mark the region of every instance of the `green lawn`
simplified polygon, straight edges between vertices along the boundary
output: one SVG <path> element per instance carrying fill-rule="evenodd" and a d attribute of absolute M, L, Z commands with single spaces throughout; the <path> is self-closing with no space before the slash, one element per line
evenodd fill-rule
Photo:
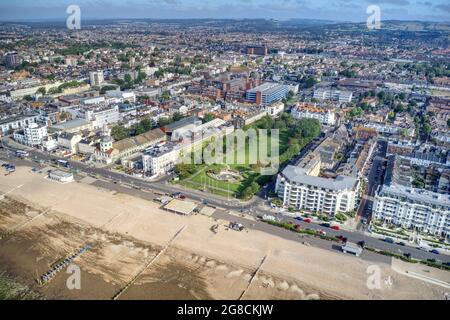
<path fill-rule="evenodd" d="M 207 171 L 218 165 L 209 165 L 211 166 L 202 165 L 203 167 L 196 173 L 185 179 L 177 183 L 188 188 L 189 188 L 206 192 L 229 198 L 233 198 L 242 186 L 242 182 L 240 183 L 232 183 L 224 181 L 217 180 L 211 177 L 207 173 Z"/>
<path fill-rule="evenodd" d="M 260 176 L 259 172 L 267 163 L 250 164 L 250 154 L 256 155 L 254 159 L 258 156 L 258 143 L 249 143 L 247 140 L 245 150 L 235 150 L 234 155 L 234 159 L 227 159 L 227 154 L 224 154 L 224 163 L 232 163 L 230 164 L 221 164 L 209 165 L 205 164 L 197 165 L 194 170 L 188 170 L 188 174 L 183 174 L 184 178 L 175 183 L 185 187 L 210 193 L 229 198 L 241 196 L 248 198 L 249 196 L 248 190 L 253 182 L 259 182 L 260 186 L 268 182 L 264 177 Z M 233 171 L 237 171 L 242 175 L 243 180 L 239 182 L 228 182 L 215 179 L 209 176 L 207 172 L 212 169 L 227 166 Z M 279 154 L 280 160 L 286 158 L 291 158 L 291 154 L 296 153 L 290 144 L 292 130 L 289 128 L 285 128 L 279 130 Z M 257 130 L 262 121 L 267 121 L 267 119 L 258 121 L 243 130 L 253 129 Z M 300 149 L 305 145 L 306 139 L 299 138 L 298 144 Z M 267 138 L 267 149 L 270 156 L 271 142 L 270 137 Z M 243 160 L 240 159 L 244 153 Z M 244 163 L 234 163 L 240 161 Z"/>

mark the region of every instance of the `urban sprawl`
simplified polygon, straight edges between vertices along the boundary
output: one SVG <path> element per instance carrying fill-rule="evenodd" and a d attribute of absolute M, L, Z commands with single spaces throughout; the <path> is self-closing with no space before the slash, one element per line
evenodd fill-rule
<path fill-rule="evenodd" d="M 412 31 L 399 27 L 401 23 L 386 23 L 386 29 L 368 31 L 363 24 L 330 24 L 313 26 L 280 26 L 265 20 L 130 21 L 84 24 L 81 30 L 69 30 L 63 27 L 4 23 L 0 28 L 0 131 L 2 143 L 0 154 L 5 173 L 13 177 L 16 161 L 29 161 L 34 166 L 52 166 L 47 178 L 64 183 L 72 183 L 81 177 L 89 176 L 116 184 L 122 183 L 159 192 L 162 208 L 187 216 L 204 208 L 233 210 L 276 227 L 309 232 L 319 237 L 335 237 L 342 241 L 342 250 L 359 255 L 364 247 L 378 253 L 396 255 L 407 261 L 415 259 L 442 268 L 448 267 L 450 228 L 450 55 L 447 29 Z M 278 148 L 275 172 L 265 171 L 274 164 L 262 161 L 258 152 L 267 141 L 262 139 L 263 131 L 278 138 L 267 147 L 268 157 Z M 222 154 L 216 147 L 214 163 L 193 157 L 211 150 L 217 142 L 234 146 Z M 243 223 L 231 222 L 230 229 L 243 230 Z"/>

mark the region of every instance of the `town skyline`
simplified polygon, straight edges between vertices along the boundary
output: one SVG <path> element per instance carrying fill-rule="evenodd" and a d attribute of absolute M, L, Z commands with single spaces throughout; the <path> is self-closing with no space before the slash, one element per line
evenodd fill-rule
<path fill-rule="evenodd" d="M 366 11 L 368 6 L 375 5 L 380 7 L 382 20 L 449 22 L 450 5 L 445 1 L 438 0 L 432 1 L 394 0 L 371 0 L 357 1 L 349 0 L 329 1 L 325 0 L 317 1 L 285 0 L 276 1 L 254 0 L 246 2 L 241 0 L 223 1 L 179 0 L 129 1 L 125 2 L 116 0 L 104 1 L 67 1 L 39 0 L 37 1 L 22 1 L 19 5 L 13 1 L 1 1 L 0 6 L 0 21 L 7 22 L 34 21 L 63 21 L 66 17 L 66 8 L 70 5 L 78 5 L 82 11 L 83 19 L 92 20 L 125 19 L 258 19 L 290 20 L 294 19 L 325 20 L 341 22 L 365 22 L 369 14 Z"/>

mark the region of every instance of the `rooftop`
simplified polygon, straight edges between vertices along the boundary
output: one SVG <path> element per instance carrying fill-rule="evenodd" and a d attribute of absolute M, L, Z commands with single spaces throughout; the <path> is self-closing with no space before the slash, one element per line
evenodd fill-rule
<path fill-rule="evenodd" d="M 174 212 L 179 214 L 188 215 L 192 213 L 197 206 L 196 204 L 192 202 L 175 199 L 172 200 L 172 201 L 167 204 L 164 208 L 166 210 Z"/>
<path fill-rule="evenodd" d="M 357 183 L 357 179 L 352 177 L 342 176 L 338 176 L 334 179 L 313 176 L 307 175 L 305 169 L 290 165 L 282 171 L 282 175 L 291 182 L 308 185 L 310 186 L 337 191 L 347 189 L 349 190 L 354 188 Z"/>
<path fill-rule="evenodd" d="M 393 196 L 399 198 L 408 199 L 412 201 L 417 202 L 426 206 L 431 205 L 437 206 L 441 206 L 446 208 L 446 210 L 450 210 L 450 195 L 446 194 L 441 194 L 425 190 L 412 188 L 399 185 L 383 185 L 380 190 L 378 194 L 381 196 Z"/>

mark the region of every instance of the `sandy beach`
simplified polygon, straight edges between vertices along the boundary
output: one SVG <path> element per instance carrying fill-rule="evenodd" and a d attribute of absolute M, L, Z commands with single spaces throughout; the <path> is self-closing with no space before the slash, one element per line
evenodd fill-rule
<path fill-rule="evenodd" d="M 406 276 L 394 270 L 387 264 L 380 264 L 382 279 L 380 289 L 367 288 L 367 270 L 371 263 L 353 256 L 306 246 L 257 231 L 241 232 L 227 230 L 228 221 L 218 221 L 202 215 L 180 216 L 162 210 L 157 203 L 103 189 L 81 182 L 62 184 L 45 179 L 45 172 L 33 173 L 29 167 L 19 167 L 13 175 L 0 177 L 0 193 L 5 194 L 0 201 L 0 264 L 5 271 L 18 277 L 27 285 L 37 290 L 49 299 L 110 299 L 139 274 L 134 282 L 120 295 L 119 299 L 376 299 L 443 299 L 445 288 Z M 92 248 L 75 260 L 81 271 L 81 290 L 69 290 L 66 285 L 67 273 L 61 272 L 50 282 L 42 288 L 37 287 L 35 279 L 57 261 L 88 242 L 93 244 Z M 180 229 L 184 229 L 159 257 L 155 258 Z M 217 235 L 209 230 L 214 223 L 220 224 Z"/>

